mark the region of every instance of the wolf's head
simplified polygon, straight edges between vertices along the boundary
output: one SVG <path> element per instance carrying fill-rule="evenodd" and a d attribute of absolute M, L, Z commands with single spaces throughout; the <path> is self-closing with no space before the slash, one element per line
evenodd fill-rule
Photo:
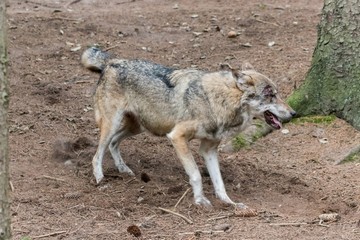
<path fill-rule="evenodd" d="M 259 119 L 264 121 L 274 129 L 280 129 L 283 122 L 288 122 L 296 113 L 291 107 L 280 98 L 278 91 L 274 83 L 270 79 L 254 70 L 249 64 L 246 68 L 241 71 L 231 69 L 234 77 L 236 80 L 237 87 L 244 92 L 242 99 L 242 105 L 247 108 L 247 110 L 251 117 Z"/>

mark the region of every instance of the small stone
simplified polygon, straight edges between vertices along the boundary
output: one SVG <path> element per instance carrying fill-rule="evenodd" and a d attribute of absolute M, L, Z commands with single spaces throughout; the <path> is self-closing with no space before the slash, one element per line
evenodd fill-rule
<path fill-rule="evenodd" d="M 323 214 L 319 215 L 319 220 L 325 222 L 333 222 L 337 221 L 341 218 L 339 214 L 335 213 L 326 213 L 328 214 Z"/>
<path fill-rule="evenodd" d="M 75 52 L 80 50 L 81 49 L 81 45 L 79 44 L 76 45 L 76 46 L 70 49 L 71 52 Z"/>
<path fill-rule="evenodd" d="M 68 160 L 64 162 L 64 165 L 67 166 L 72 166 L 73 164 L 74 163 L 70 160 Z"/>
<path fill-rule="evenodd" d="M 109 187 L 110 189 L 110 185 L 108 184 L 104 184 L 106 185 L 100 186 L 97 188 L 101 191 L 106 191 Z"/>
<path fill-rule="evenodd" d="M 249 43 L 243 43 L 245 44 L 241 44 L 241 46 L 246 47 L 251 47 L 253 46 Z"/>
<path fill-rule="evenodd" d="M 237 37 L 237 33 L 234 31 L 229 31 L 227 35 L 229 39 L 230 38 L 234 38 Z"/>
<path fill-rule="evenodd" d="M 272 41 L 268 43 L 268 46 L 271 47 L 275 45 L 275 43 L 276 42 Z"/>
<path fill-rule="evenodd" d="M 199 36 L 203 34 L 200 32 L 193 32 L 194 36 L 198 37 Z"/>
<path fill-rule="evenodd" d="M 290 132 L 288 129 L 282 129 L 281 132 L 286 135 L 287 134 Z"/>
<path fill-rule="evenodd" d="M 218 224 L 220 225 L 215 225 L 213 229 L 217 231 L 222 231 L 226 232 L 228 230 L 232 227 L 230 224 Z"/>

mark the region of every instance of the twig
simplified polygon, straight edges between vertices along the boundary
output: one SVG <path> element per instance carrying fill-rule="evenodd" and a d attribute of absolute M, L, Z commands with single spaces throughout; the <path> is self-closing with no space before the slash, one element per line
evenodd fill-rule
<path fill-rule="evenodd" d="M 229 214 L 227 215 L 221 216 L 207 219 L 207 221 L 219 220 L 222 219 L 231 217 L 235 215 L 236 214 Z"/>
<path fill-rule="evenodd" d="M 175 205 L 174 208 L 178 208 L 177 207 L 187 194 L 190 190 L 192 188 L 188 188 L 181 197 Z"/>
<path fill-rule="evenodd" d="M 116 3 L 116 5 L 125 4 L 135 2 L 135 0 L 129 0 L 131 1 L 119 2 L 121 3 Z"/>
<path fill-rule="evenodd" d="M 43 7 L 52 8 L 59 8 L 56 6 L 50 6 L 50 5 L 38 2 L 27 0 L 26 3 L 28 3 L 38 5 Z"/>
<path fill-rule="evenodd" d="M 13 193 L 14 191 L 14 187 L 12 181 L 9 181 L 10 188 Z"/>
<path fill-rule="evenodd" d="M 66 233 L 68 231 L 57 231 L 59 232 L 54 232 L 42 235 L 32 237 L 32 239 L 35 239 L 48 237 L 62 234 Z"/>
<path fill-rule="evenodd" d="M 322 223 L 317 224 L 320 226 L 329 228 L 331 226 L 327 225 L 324 224 Z"/>
<path fill-rule="evenodd" d="M 76 81 L 75 84 L 84 84 L 91 83 L 91 81 L 78 80 L 80 81 Z M 82 150 L 81 154 L 83 152 Z M 78 155 L 79 155 L 79 154 L 78 153 Z"/>
<path fill-rule="evenodd" d="M 49 176 L 45 175 L 43 175 L 42 178 L 44 178 L 57 181 L 66 182 L 66 181 L 62 179 Z"/>
<path fill-rule="evenodd" d="M 47 19 L 54 20 L 61 20 L 72 21 L 79 22 L 83 22 L 84 20 L 80 18 L 78 19 L 67 18 L 59 17 L 52 17 Z"/>
<path fill-rule="evenodd" d="M 108 51 L 115 48 L 119 47 L 119 45 L 113 45 L 115 46 L 111 46 L 103 49 L 103 51 Z"/>
<path fill-rule="evenodd" d="M 165 212 L 172 214 L 181 218 L 185 220 L 187 223 L 192 224 L 193 224 L 193 221 L 192 221 L 183 215 L 175 212 L 168 209 L 163 208 L 159 207 L 157 208 Z"/>
<path fill-rule="evenodd" d="M 238 58 L 233 54 L 228 53 L 230 54 L 220 53 L 218 54 L 213 54 L 208 56 L 208 58 L 220 56 L 226 57 L 224 56 L 231 56 L 235 59 L 238 60 Z M 232 45 L 227 45 L 230 46 Z"/>
<path fill-rule="evenodd" d="M 226 231 L 220 230 L 197 230 L 193 232 L 187 232 L 179 233 L 179 235 L 188 235 L 203 234 L 210 234 L 219 233 L 223 233 Z"/>
<path fill-rule="evenodd" d="M 125 183 L 126 185 L 130 183 L 135 180 L 136 180 L 136 177 L 133 178 L 129 180 Z"/>
<path fill-rule="evenodd" d="M 166 194 L 155 182 L 155 185 L 161 193 L 165 196 L 166 196 Z"/>
<path fill-rule="evenodd" d="M 270 226 L 295 226 L 308 225 L 308 223 L 274 223 L 270 224 Z"/>
<path fill-rule="evenodd" d="M 269 22 L 255 18 L 253 19 L 255 20 L 262 23 L 269 24 L 279 27 L 279 24 L 275 23 Z"/>
<path fill-rule="evenodd" d="M 76 3 L 80 2 L 82 0 L 75 0 L 71 1 L 64 5 L 64 8 L 68 8 L 68 6 L 69 6 Z"/>

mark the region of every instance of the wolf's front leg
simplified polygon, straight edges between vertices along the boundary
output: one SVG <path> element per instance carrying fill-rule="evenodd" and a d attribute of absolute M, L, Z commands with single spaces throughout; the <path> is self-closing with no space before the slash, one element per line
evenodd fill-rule
<path fill-rule="evenodd" d="M 242 209 L 248 208 L 245 204 L 241 203 L 236 203 L 230 199 L 226 192 L 223 180 L 221 174 L 218 159 L 218 154 L 217 150 L 219 143 L 220 142 L 203 139 L 201 142 L 200 149 L 200 153 L 203 157 L 204 159 L 215 190 L 216 196 L 222 201 L 226 203 L 234 205 Z"/>
<path fill-rule="evenodd" d="M 175 149 L 177 154 L 183 165 L 186 172 L 189 177 L 190 183 L 192 187 L 196 204 L 207 206 L 211 206 L 210 201 L 204 196 L 203 192 L 201 174 L 188 146 L 188 136 L 192 134 L 188 131 L 192 131 L 191 125 L 178 125 L 174 127 L 174 128 L 167 136 L 171 141 Z"/>

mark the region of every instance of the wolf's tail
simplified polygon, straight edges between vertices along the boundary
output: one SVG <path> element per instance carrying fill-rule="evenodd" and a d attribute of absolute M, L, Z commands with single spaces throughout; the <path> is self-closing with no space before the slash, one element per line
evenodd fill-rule
<path fill-rule="evenodd" d="M 98 48 L 95 47 L 91 47 L 86 50 L 83 53 L 81 57 L 81 62 L 85 68 L 86 68 L 90 70 L 98 72 L 102 72 L 106 65 L 107 61 L 111 59 L 111 55 L 106 52 L 105 52 Z"/>

